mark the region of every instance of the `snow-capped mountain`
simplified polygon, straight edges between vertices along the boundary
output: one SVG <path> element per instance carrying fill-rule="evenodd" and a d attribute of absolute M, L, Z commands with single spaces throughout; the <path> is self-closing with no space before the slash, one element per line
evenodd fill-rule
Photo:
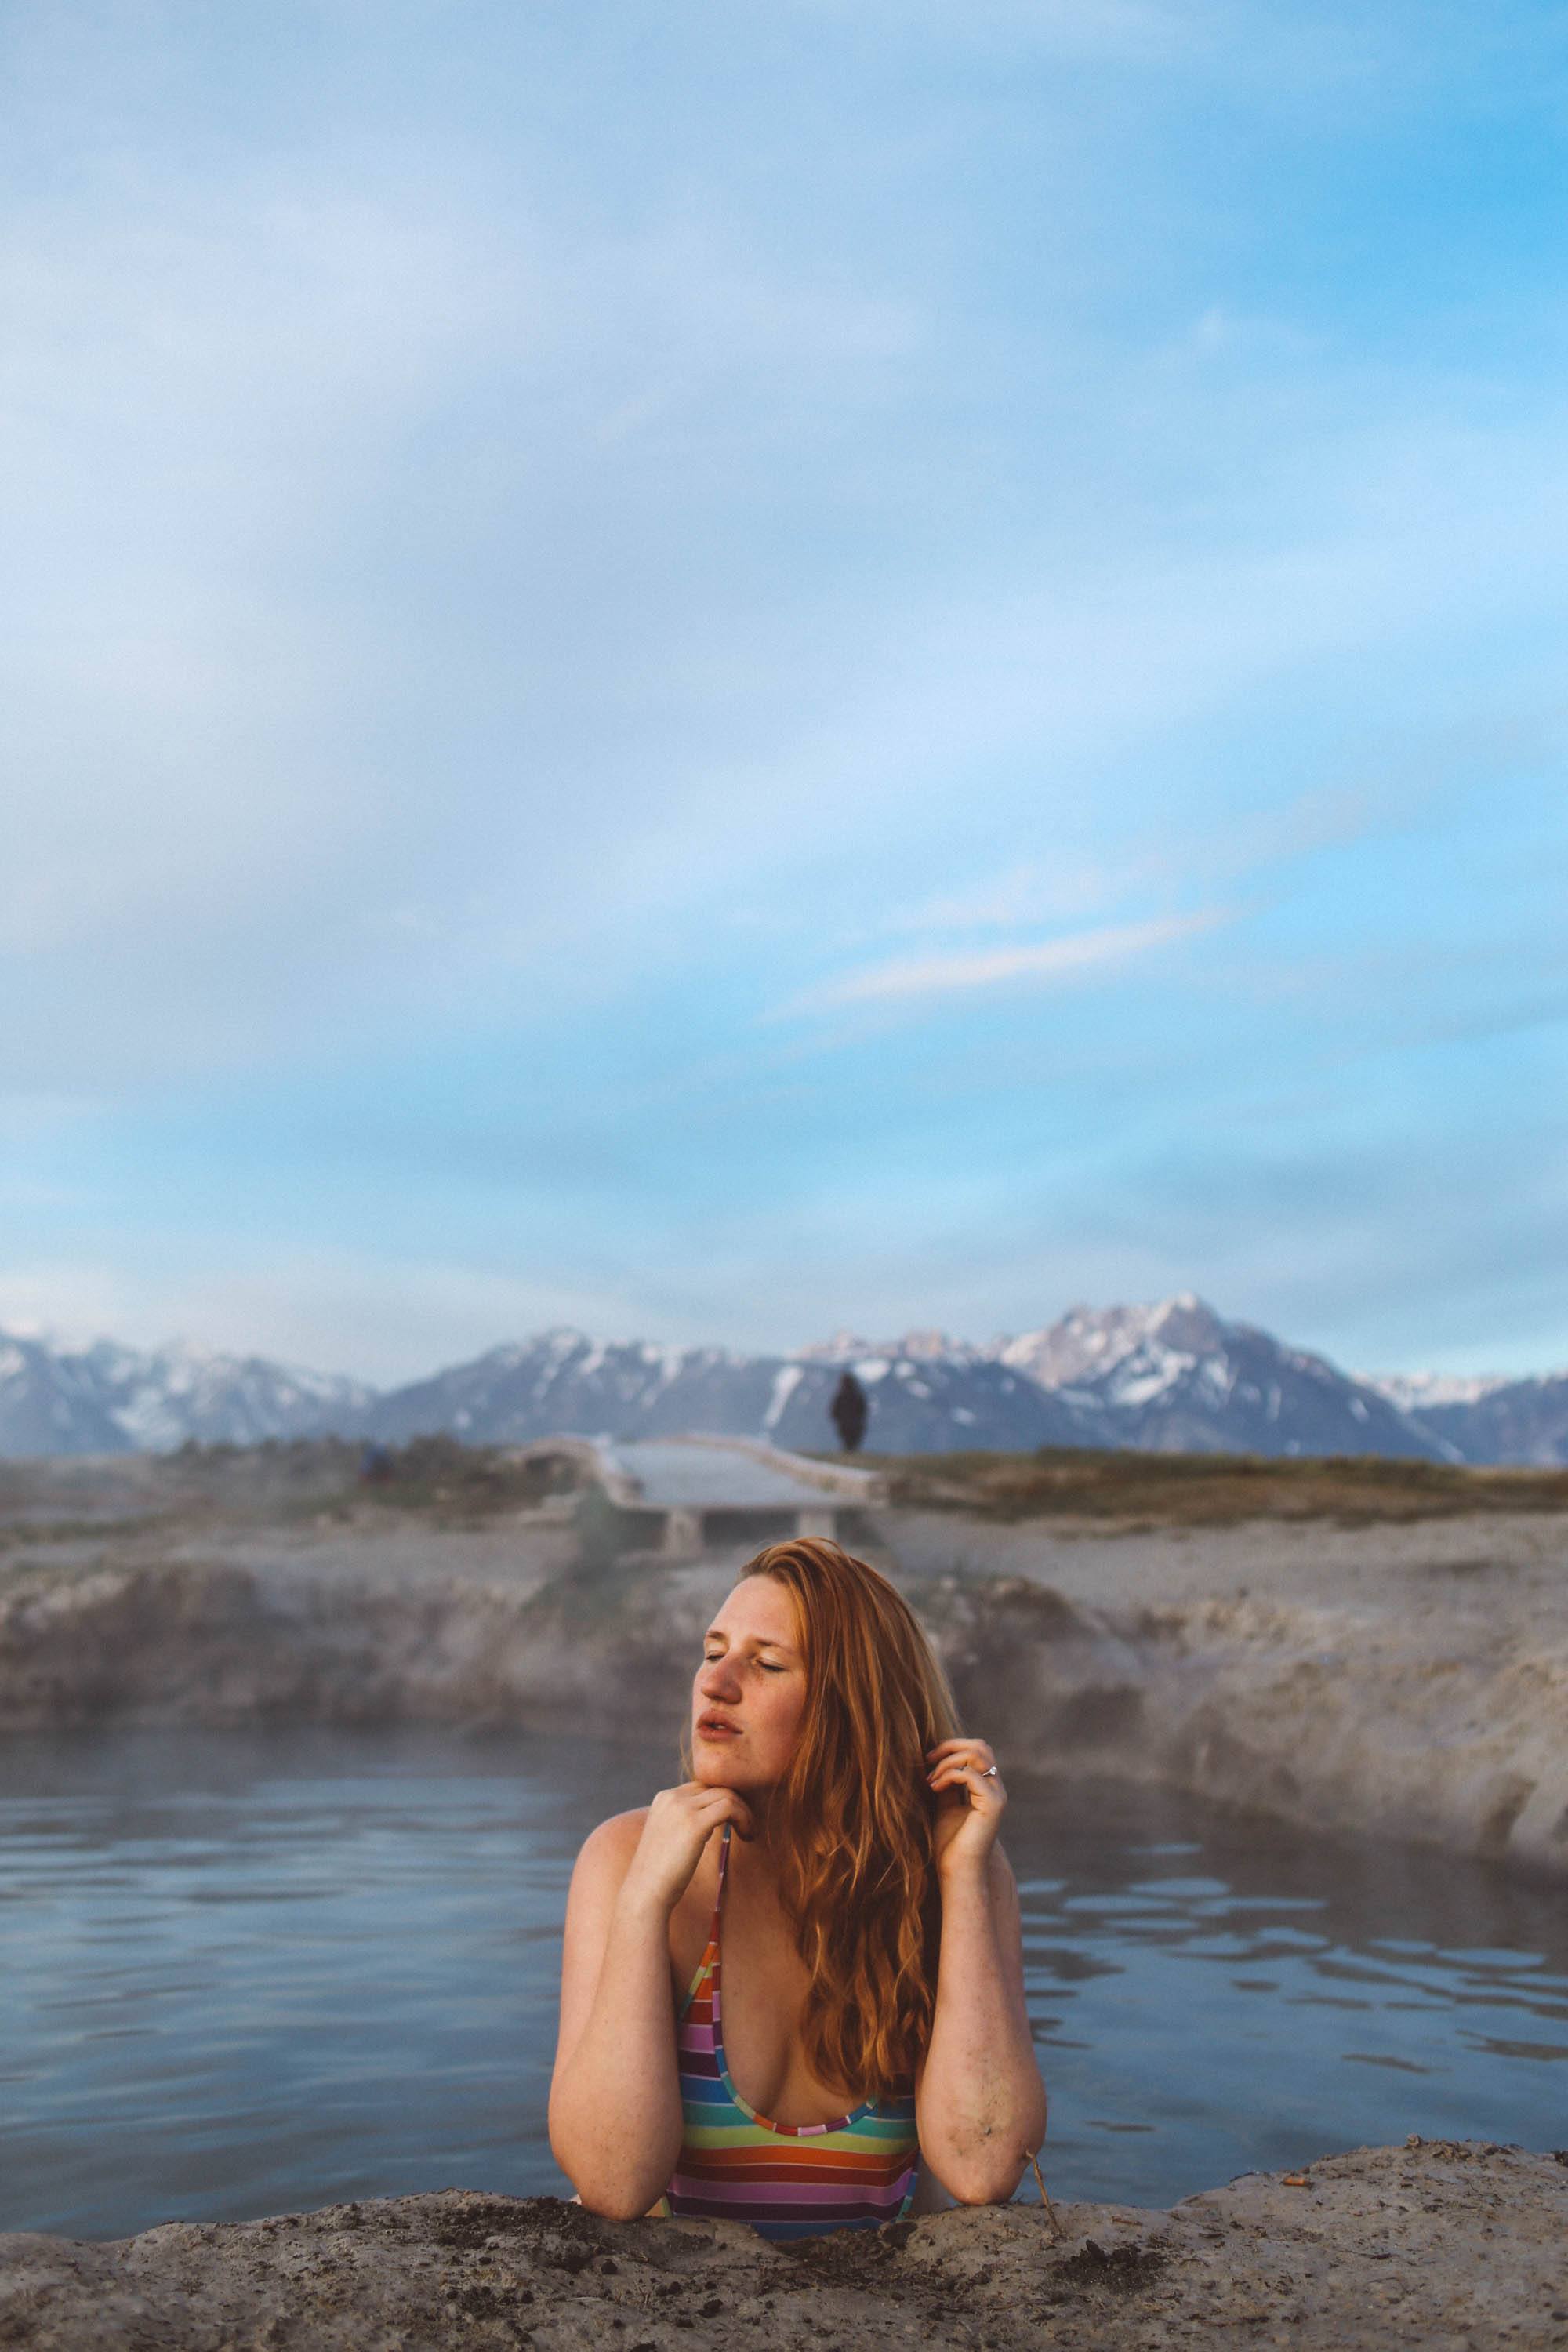
<path fill-rule="evenodd" d="M 1053 1326 L 1008 1339 L 1000 1346 L 999 1358 L 1100 1423 L 1104 1443 L 1161 1452 L 1251 1452 L 1268 1454 L 1371 1454 L 1434 1459 L 1458 1458 L 1442 1440 L 1382 1394 L 1311 1353 L 1289 1348 L 1258 1327 L 1226 1320 L 1193 1293 L 1156 1303 L 1100 1310 L 1077 1306 Z"/>
<path fill-rule="evenodd" d="M 847 1335 L 845 1348 L 795 1357 L 746 1357 L 714 1349 L 668 1349 L 644 1342 L 605 1344 L 573 1329 L 555 1329 L 522 1345 L 508 1347 L 384 1397 L 367 1419 L 370 1433 L 392 1442 L 440 1428 L 477 1443 L 515 1443 L 567 1431 L 642 1438 L 689 1431 L 763 1437 L 787 1449 L 827 1450 L 837 1444 L 827 1408 L 843 1369 L 852 1365 L 869 1400 L 868 1451 L 929 1452 L 1099 1443 L 1070 1405 L 1044 1393 L 1031 1380 L 994 1361 L 871 1351 Z"/>
<path fill-rule="evenodd" d="M 842 1365 L 862 1359 L 885 1357 L 931 1362 L 939 1360 L 974 1362 L 994 1359 L 995 1350 L 957 1339 L 937 1328 L 912 1330 L 894 1339 L 874 1341 L 843 1329 L 828 1339 L 811 1343 L 793 1352 L 801 1360 L 827 1360 Z"/>
<path fill-rule="evenodd" d="M 1247 1323 L 1228 1321 L 1190 1292 L 1152 1305 L 1072 1309 L 1053 1325 L 980 1347 L 926 1329 L 878 1344 L 846 1330 L 788 1356 L 601 1340 L 560 1328 L 383 1394 L 357 1381 L 182 1346 L 142 1351 L 106 1341 L 74 1349 L 36 1336 L 0 1334 L 0 1456 L 166 1450 L 190 1439 L 238 1444 L 331 1433 L 396 1441 L 444 1430 L 475 1443 L 512 1443 L 565 1432 L 644 1437 L 691 1431 L 764 1437 L 788 1449 L 829 1450 L 837 1444 L 827 1408 L 843 1370 L 853 1368 L 869 1400 L 867 1450 L 899 1454 L 1068 1445 L 1275 1454 L 1368 1454 L 1453 1461 L 1568 1465 L 1568 1372 L 1525 1380 L 1453 1381 L 1438 1375 L 1354 1376 Z"/>
<path fill-rule="evenodd" d="M 1506 1464 L 1541 1467 L 1568 1467 L 1568 1371 L 1533 1377 L 1486 1382 L 1475 1397 L 1444 1396 L 1420 1407 L 1416 1418 L 1460 1458 L 1474 1465 Z"/>
<path fill-rule="evenodd" d="M 1352 1376 L 1363 1385 L 1377 1391 L 1401 1410 L 1423 1414 L 1438 1408 L 1473 1405 L 1492 1392 L 1511 1384 L 1505 1376 L 1466 1377 L 1418 1371 L 1405 1374 L 1357 1373 Z"/>
<path fill-rule="evenodd" d="M 357 1426 L 375 1392 L 361 1381 L 303 1371 L 255 1357 L 233 1357 L 175 1345 L 143 1352 L 106 1340 L 75 1350 L 40 1338 L 0 1334 L 0 1455 L 166 1451 L 189 1439 L 245 1444 Z"/>
<path fill-rule="evenodd" d="M 58 1352 L 46 1339 L 19 1334 L 0 1334 L 0 1456 L 110 1453 L 128 1450 L 127 1436 L 113 1419 L 101 1383 L 81 1358 Z"/>
<path fill-rule="evenodd" d="M 376 1397 L 374 1388 L 344 1377 L 323 1375 L 251 1356 L 243 1358 L 173 1345 L 146 1354 L 100 1341 L 82 1359 L 102 1381 L 111 1417 L 136 1450 L 162 1450 L 184 1442 L 249 1444 L 316 1433 L 327 1425 L 353 1427 Z"/>

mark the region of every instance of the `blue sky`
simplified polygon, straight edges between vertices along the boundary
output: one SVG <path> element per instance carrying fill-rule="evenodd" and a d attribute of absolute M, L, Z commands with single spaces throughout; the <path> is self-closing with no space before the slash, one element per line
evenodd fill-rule
<path fill-rule="evenodd" d="M 247 1347 L 393 1380 L 561 1320 L 608 1335 L 788 1348 L 833 1329 L 942 1325 L 973 1339 L 1184 1287 L 1354 1366 L 1524 1370 L 1568 1360 L 1564 628 L 1568 593 L 1568 273 L 1562 211 L 1568 17 L 1559 6 L 1160 5 L 1158 0 L 277 0 L 269 8 L 17 0 L 0 23 L 0 318 L 6 737 L 0 909 L 0 1320 Z"/>

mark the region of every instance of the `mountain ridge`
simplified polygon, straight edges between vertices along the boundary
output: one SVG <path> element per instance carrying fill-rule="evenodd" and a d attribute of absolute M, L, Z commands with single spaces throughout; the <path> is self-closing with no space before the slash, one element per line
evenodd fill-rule
<path fill-rule="evenodd" d="M 788 1449 L 829 1450 L 828 1401 L 844 1370 L 854 1369 L 871 1403 L 867 1448 L 893 1454 L 1076 1446 L 1187 1453 L 1343 1454 L 1547 1467 L 1568 1465 L 1568 1373 L 1511 1379 L 1352 1373 L 1248 1322 L 1226 1318 L 1191 1291 L 1144 1305 L 1070 1307 L 1054 1322 L 977 1344 L 927 1327 L 876 1342 L 847 1329 L 787 1352 L 751 1354 L 725 1348 L 606 1340 L 563 1324 L 391 1389 L 244 1355 L 171 1344 L 141 1350 L 107 1339 L 73 1348 L 42 1335 L 0 1330 L 0 1455 L 167 1451 L 186 1442 L 247 1444 L 331 1434 L 390 1443 L 442 1430 L 475 1443 L 510 1444 L 571 1431 L 617 1437 L 668 1435 L 686 1429 L 767 1439 Z"/>

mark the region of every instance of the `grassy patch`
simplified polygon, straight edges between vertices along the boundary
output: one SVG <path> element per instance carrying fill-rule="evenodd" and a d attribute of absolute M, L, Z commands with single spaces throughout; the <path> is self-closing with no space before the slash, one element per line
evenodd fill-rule
<path fill-rule="evenodd" d="M 559 1488 L 560 1472 L 554 1460 L 519 1461 L 505 1448 L 467 1444 L 447 1434 L 418 1436 L 399 1446 L 376 1448 L 363 1455 L 355 1482 L 355 1499 L 400 1510 L 435 1513 L 451 1518 L 474 1520 L 537 1505 Z"/>
<path fill-rule="evenodd" d="M 264 1442 L 253 1447 L 188 1443 L 158 1463 L 159 1482 L 185 1509 L 194 1507 L 282 1522 L 327 1515 L 349 1521 L 366 1507 L 459 1526 L 475 1524 L 537 1504 L 553 1490 L 560 1473 L 554 1462 L 519 1462 L 505 1447 L 468 1444 L 448 1434 L 416 1435 L 402 1445 L 371 1445 L 333 1437 Z"/>
<path fill-rule="evenodd" d="M 853 1459 L 884 1475 L 894 1506 L 959 1512 L 1001 1524 L 1050 1517 L 1113 1523 L 1119 1528 L 1214 1527 L 1260 1519 L 1327 1519 L 1352 1526 L 1407 1522 L 1487 1511 L 1568 1512 L 1568 1471 L 1467 1467 L 1367 1456 L 1278 1458 L 1247 1454 L 1163 1454 L 1118 1450 L 1043 1448 L 1029 1454 L 975 1452 L 910 1456 L 863 1454 Z"/>

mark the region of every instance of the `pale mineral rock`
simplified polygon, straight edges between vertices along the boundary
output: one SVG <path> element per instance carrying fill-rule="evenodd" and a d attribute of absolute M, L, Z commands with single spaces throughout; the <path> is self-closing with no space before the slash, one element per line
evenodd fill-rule
<path fill-rule="evenodd" d="M 950 1666 L 963 1715 L 1014 1768 L 1136 1779 L 1274 1813 L 1316 1830 L 1418 1841 L 1568 1877 L 1568 1515 L 1484 1513 L 1402 1526 L 1261 1523 L 1215 1529 L 1076 1534 L 1037 1524 L 1001 1528 L 952 1515 L 880 1513 L 875 1555 L 911 1592 Z M 418 1721 L 535 1730 L 554 1727 L 674 1740 L 704 1622 L 740 1556 L 671 1570 L 655 1559 L 595 1570 L 566 1557 L 563 1536 L 501 1527 L 465 1534 L 415 1526 L 391 1529 L 132 1531 L 106 1541 L 16 1547 L 0 1586 L 0 1733 L 121 1724 Z"/>
<path fill-rule="evenodd" d="M 465 2189 L 232 2225 L 172 2223 L 115 2244 L 82 2244 L 40 2235 L 0 2237 L 0 2344 L 9 2352 L 691 2352 L 739 2345 L 820 2352 L 1021 2352 L 1051 2346 L 1110 2352 L 1288 2347 L 1304 2352 L 1380 2352 L 1384 2346 L 1451 2352 L 1568 2346 L 1568 2158 L 1471 2142 L 1417 2141 L 1330 2157 L 1294 2175 L 1247 2175 L 1162 2212 L 1090 2204 L 1056 2208 L 1058 2235 L 1039 2204 L 965 2210 L 776 2250 L 737 2223 L 606 2222 L 552 2199 L 511 2200 Z"/>

